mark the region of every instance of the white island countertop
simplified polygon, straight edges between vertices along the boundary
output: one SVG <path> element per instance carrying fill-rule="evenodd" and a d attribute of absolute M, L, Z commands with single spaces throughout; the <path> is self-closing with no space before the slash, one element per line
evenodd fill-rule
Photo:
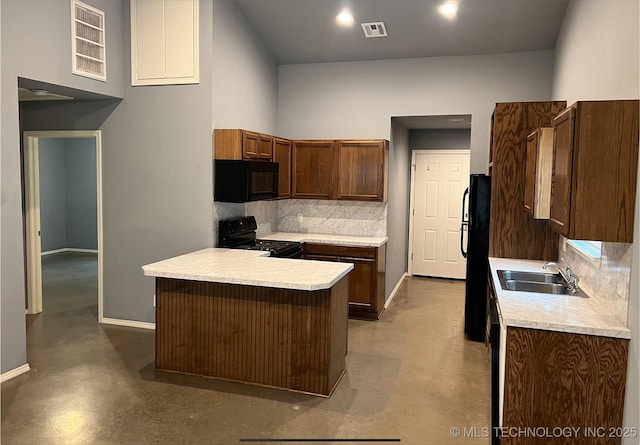
<path fill-rule="evenodd" d="M 546 273 L 550 272 L 542 268 L 544 261 L 495 258 L 489 258 L 490 268 L 496 294 L 502 324 L 509 326 L 528 328 L 629 339 L 631 331 L 595 298 L 566 295 L 558 295 L 530 292 L 503 290 L 500 283 L 497 270 L 512 270 Z"/>
<path fill-rule="evenodd" d="M 353 264 L 349 263 L 328 262 L 268 257 L 268 252 L 251 250 L 208 248 L 143 266 L 144 275 L 148 276 L 210 282 L 313 291 L 330 288 L 353 269 Z"/>
<path fill-rule="evenodd" d="M 388 239 L 387 237 L 374 237 L 350 235 L 335 235 L 327 234 L 305 233 L 283 232 L 276 232 L 266 235 L 260 237 L 261 239 L 315 243 L 322 244 L 331 244 L 344 246 L 365 247 L 380 247 L 386 243 Z"/>

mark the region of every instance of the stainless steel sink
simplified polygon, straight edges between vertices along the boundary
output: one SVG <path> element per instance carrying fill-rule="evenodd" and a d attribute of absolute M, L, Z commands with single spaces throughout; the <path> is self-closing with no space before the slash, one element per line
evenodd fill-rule
<path fill-rule="evenodd" d="M 569 290 L 567 286 L 562 284 L 542 282 L 521 281 L 513 280 L 505 280 L 506 290 L 543 293 L 556 294 L 569 294 Z M 504 284 L 502 289 L 505 289 Z"/>
<path fill-rule="evenodd" d="M 564 281 L 560 274 L 541 273 L 529 272 L 516 271 L 508 270 L 499 270 L 498 272 L 500 279 L 509 280 L 532 282 L 541 283 L 549 283 L 564 284 Z"/>
<path fill-rule="evenodd" d="M 498 270 L 497 273 L 503 290 L 542 293 L 560 295 L 571 295 L 585 297 L 587 296 L 579 290 L 573 294 L 560 274 L 528 272 L 508 270 Z"/>

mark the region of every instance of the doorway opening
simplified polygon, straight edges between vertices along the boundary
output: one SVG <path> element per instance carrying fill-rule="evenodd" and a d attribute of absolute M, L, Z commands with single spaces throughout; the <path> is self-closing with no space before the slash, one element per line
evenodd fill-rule
<path fill-rule="evenodd" d="M 27 276 L 27 314 L 37 314 L 43 311 L 43 254 L 67 254 L 72 253 L 79 254 L 71 268 L 85 267 L 93 261 L 91 256 L 97 257 L 97 322 L 103 322 L 103 253 L 102 198 L 101 131 L 24 131 L 25 224 Z M 56 169 L 51 163 L 58 164 L 58 180 L 52 177 L 51 171 Z M 64 185 L 59 182 L 61 169 Z"/>
<path fill-rule="evenodd" d="M 468 185 L 470 169 L 471 123 L 471 115 L 434 115 L 395 118 L 409 131 L 407 143 L 410 155 L 410 178 L 407 253 L 407 271 L 410 276 L 416 275 L 452 279 L 464 279 L 466 275 L 466 262 L 461 252 L 461 227 L 463 195 Z"/>

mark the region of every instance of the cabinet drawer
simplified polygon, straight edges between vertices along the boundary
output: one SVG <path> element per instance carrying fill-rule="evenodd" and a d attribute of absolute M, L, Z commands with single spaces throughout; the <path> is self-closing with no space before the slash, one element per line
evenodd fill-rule
<path fill-rule="evenodd" d="M 305 250 L 307 254 L 325 255 L 334 256 L 346 256 L 358 258 L 369 258 L 374 259 L 376 256 L 376 247 L 361 247 L 343 246 L 327 244 L 310 243 L 306 243 Z"/>

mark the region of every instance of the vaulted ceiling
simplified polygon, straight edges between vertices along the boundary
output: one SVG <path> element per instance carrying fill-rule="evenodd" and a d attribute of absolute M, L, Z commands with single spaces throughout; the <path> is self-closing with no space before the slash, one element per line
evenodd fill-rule
<path fill-rule="evenodd" d="M 443 0 L 236 0 L 278 63 L 287 64 L 462 55 L 476 55 L 545 50 L 554 49 L 567 5 L 569 0 L 454 0 L 458 7 L 456 19 L 448 20 L 437 11 Z M 365 38 L 361 23 L 384 21 L 389 37 Z M 335 17 L 345 7 L 350 8 L 355 22 L 349 27 L 337 26 Z"/>

